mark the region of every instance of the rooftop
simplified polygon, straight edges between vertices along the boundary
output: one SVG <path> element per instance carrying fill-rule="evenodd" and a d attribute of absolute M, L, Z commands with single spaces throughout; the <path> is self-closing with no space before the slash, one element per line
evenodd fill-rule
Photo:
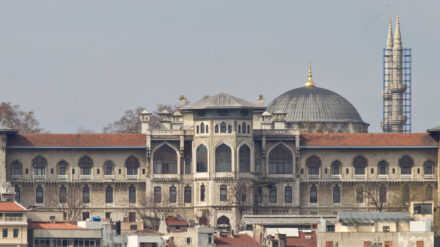
<path fill-rule="evenodd" d="M 411 219 L 409 212 L 338 212 L 338 221 L 344 224 L 371 224 L 375 222 L 386 221 L 410 221 Z"/>
<path fill-rule="evenodd" d="M 36 229 L 55 230 L 86 230 L 86 228 L 80 227 L 79 226 L 64 222 L 57 222 L 53 223 L 49 222 L 33 222 L 30 224 L 30 228 L 32 229 Z"/>
<path fill-rule="evenodd" d="M 214 243 L 215 241 L 216 246 L 220 247 L 223 246 L 235 246 L 239 247 L 244 246 L 252 246 L 259 247 L 263 246 L 256 241 L 248 235 L 246 234 L 234 234 L 233 236 L 225 237 L 214 236 L 215 238 Z"/>
<path fill-rule="evenodd" d="M 303 231 L 299 231 L 299 237 L 286 237 L 286 247 L 316 247 L 317 245 L 317 241 L 316 232 L 314 231 L 312 231 L 309 233 Z"/>
<path fill-rule="evenodd" d="M 0 202 L 0 211 L 3 212 L 23 212 L 28 211 L 22 205 L 16 202 Z"/>
<path fill-rule="evenodd" d="M 168 216 L 170 217 L 166 218 L 166 222 L 167 226 L 188 226 L 188 224 L 187 220 L 180 219 L 176 217 L 172 216 Z"/>
<path fill-rule="evenodd" d="M 225 93 L 221 93 L 213 96 L 207 96 L 196 102 L 186 107 L 182 107 L 182 109 L 214 109 L 235 108 L 259 108 L 264 109 L 264 107 L 259 106 L 256 104 L 234 96 Z"/>

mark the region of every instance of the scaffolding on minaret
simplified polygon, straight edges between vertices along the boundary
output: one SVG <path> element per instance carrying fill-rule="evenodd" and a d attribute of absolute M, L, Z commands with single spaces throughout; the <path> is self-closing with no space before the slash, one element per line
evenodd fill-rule
<path fill-rule="evenodd" d="M 412 133 L 412 66 L 412 48 L 405 48 L 401 50 L 402 72 L 402 83 L 406 84 L 406 89 L 403 95 L 403 115 L 406 116 L 406 121 L 403 127 L 403 133 Z M 389 85 L 393 82 L 392 76 L 393 72 L 396 68 L 393 67 L 393 58 L 392 60 L 393 53 L 392 49 L 388 49 L 384 48 L 383 51 L 383 95 L 384 93 L 383 102 L 383 117 L 382 126 L 383 132 L 392 132 L 390 124 L 384 124 L 388 122 L 387 116 L 391 116 L 392 112 L 392 107 L 389 90 Z M 386 94 L 389 94 L 387 98 Z"/>

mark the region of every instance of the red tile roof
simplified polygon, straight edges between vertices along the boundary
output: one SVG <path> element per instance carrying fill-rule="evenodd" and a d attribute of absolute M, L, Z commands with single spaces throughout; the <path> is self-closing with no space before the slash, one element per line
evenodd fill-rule
<path fill-rule="evenodd" d="M 54 223 L 48 222 L 32 222 L 30 227 L 33 229 L 37 229 L 56 230 L 84 230 L 87 228 L 79 227 L 79 226 L 64 222 L 58 222 Z"/>
<path fill-rule="evenodd" d="M 252 246 L 259 247 L 263 246 L 256 241 L 248 235 L 246 234 L 234 234 L 234 237 L 224 237 L 214 236 L 215 238 L 215 242 L 216 246 L 220 247 L 223 246 Z"/>
<path fill-rule="evenodd" d="M 437 141 L 427 133 L 303 133 L 301 137 L 300 145 L 303 146 L 385 146 L 438 146 Z"/>
<path fill-rule="evenodd" d="M 317 232 L 313 231 L 310 233 L 304 233 L 303 231 L 299 231 L 299 237 L 287 237 L 286 240 L 286 247 L 316 247 L 317 245 L 317 240 L 316 233 Z M 306 239 L 306 236 L 310 236 L 310 239 Z"/>
<path fill-rule="evenodd" d="M 94 147 L 117 146 L 146 146 L 146 136 L 143 134 L 21 134 L 19 135 L 15 135 L 8 139 L 8 146 L 40 146 L 49 147 L 53 146 L 55 147 L 59 146 L 84 147 Z"/>
<path fill-rule="evenodd" d="M 185 220 L 180 220 L 177 218 L 173 216 L 168 216 L 170 217 L 166 218 L 166 222 L 167 226 L 188 226 L 188 222 Z"/>
<path fill-rule="evenodd" d="M 27 210 L 23 206 L 15 202 L 0 202 L 0 212 L 24 212 Z"/>

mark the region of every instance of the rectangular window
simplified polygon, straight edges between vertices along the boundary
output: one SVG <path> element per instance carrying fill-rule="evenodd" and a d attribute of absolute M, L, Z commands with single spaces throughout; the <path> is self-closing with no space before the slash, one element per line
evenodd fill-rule
<path fill-rule="evenodd" d="M 13 236 L 14 238 L 18 238 L 19 233 L 19 229 L 14 229 L 13 232 Z"/>
<path fill-rule="evenodd" d="M 107 220 L 111 220 L 111 212 L 105 212 L 105 219 Z"/>
<path fill-rule="evenodd" d="M 431 214 L 432 212 L 432 205 L 431 203 L 428 203 L 424 204 L 414 204 L 414 210 L 413 208 L 414 214 Z"/>
<path fill-rule="evenodd" d="M 326 226 L 327 230 L 326 228 L 327 232 L 335 232 L 335 225 L 328 225 Z"/>
<path fill-rule="evenodd" d="M 274 188 L 270 188 L 269 193 L 269 202 L 274 203 L 276 203 L 277 199 L 277 192 L 276 187 L 272 187 Z"/>
<path fill-rule="evenodd" d="M 85 221 L 90 218 L 90 213 L 88 212 L 83 212 L 82 215 L 82 220 Z"/>
<path fill-rule="evenodd" d="M 129 212 L 129 222 L 136 222 L 136 212 Z"/>
<path fill-rule="evenodd" d="M 8 236 L 8 229 L 3 229 L 3 238 L 7 238 Z"/>
<path fill-rule="evenodd" d="M 190 159 L 186 159 L 185 162 L 185 174 L 191 174 L 191 161 Z"/>
<path fill-rule="evenodd" d="M 390 226 L 383 226 L 383 232 L 390 232 Z"/>

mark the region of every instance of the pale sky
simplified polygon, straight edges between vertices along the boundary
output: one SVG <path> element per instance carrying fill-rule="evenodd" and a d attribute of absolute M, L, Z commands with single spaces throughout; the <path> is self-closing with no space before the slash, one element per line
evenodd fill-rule
<path fill-rule="evenodd" d="M 312 61 L 313 77 L 318 86 L 332 90 L 347 98 L 357 109 L 365 122 L 370 124 L 369 132 L 380 132 L 380 122 L 382 118 L 382 52 L 386 39 L 388 18 L 394 18 L 397 12 L 400 16 L 403 47 L 413 48 L 413 130 L 418 133 L 440 124 L 439 104 L 440 24 L 439 17 L 440 1 L 382 0 L 356 1 L 300 1 L 216 0 L 136 1 L 86 0 L 82 1 L 4 0 L 0 2 L 0 81 L 2 86 L 0 100 L 21 105 L 24 110 L 33 110 L 44 129 L 54 133 L 76 132 L 81 127 L 100 132 L 104 125 L 120 118 L 125 110 L 141 106 L 152 112 L 158 104 L 177 104 L 179 95 L 183 92 L 193 103 L 204 96 L 224 92 L 255 102 L 260 92 L 265 96 L 267 104 L 277 96 L 288 90 L 303 86 L 306 80 L 308 62 Z"/>

